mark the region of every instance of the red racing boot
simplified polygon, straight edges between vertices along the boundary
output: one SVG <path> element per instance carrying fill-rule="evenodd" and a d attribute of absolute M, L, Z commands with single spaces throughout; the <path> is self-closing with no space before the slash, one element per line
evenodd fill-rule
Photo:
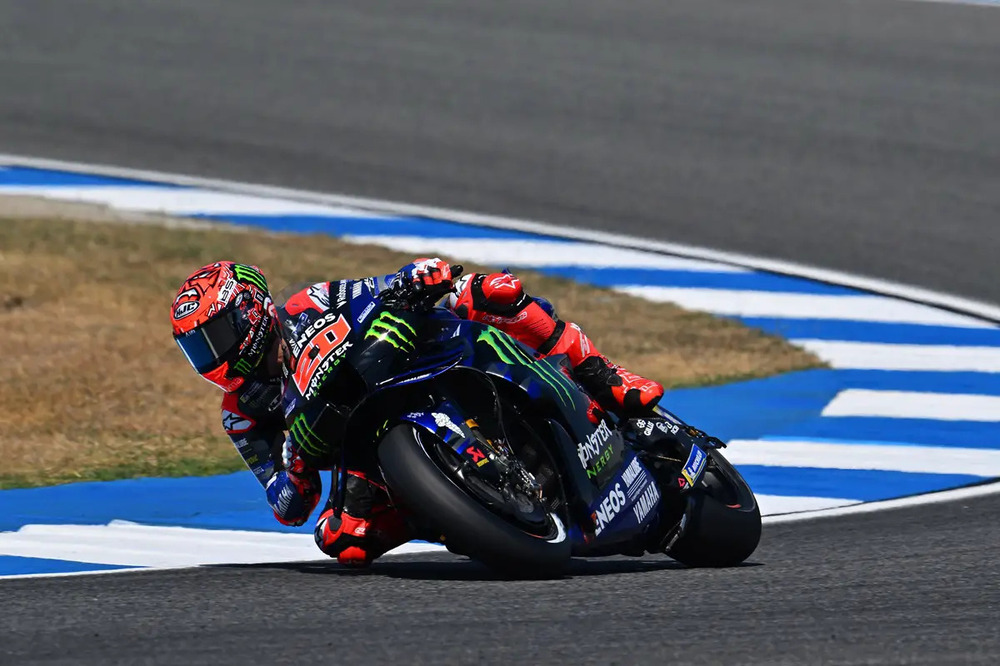
<path fill-rule="evenodd" d="M 597 350 L 578 325 L 559 320 L 549 304 L 542 299 L 534 299 L 526 294 L 519 279 L 510 273 L 470 274 L 459 279 L 455 285 L 457 293 L 449 298 L 449 307 L 461 317 L 490 324 L 546 356 L 553 354 L 566 354 L 573 369 L 574 378 L 607 410 L 616 412 L 624 416 L 642 415 L 663 396 L 663 385 L 633 373 L 611 362 Z"/>
<path fill-rule="evenodd" d="M 388 505 L 384 490 L 359 473 L 348 472 L 343 511 L 339 518 L 335 516 L 331 500 L 317 521 L 314 535 L 318 548 L 331 557 L 336 557 L 341 565 L 361 568 L 366 567 L 386 552 L 414 538 L 413 531 L 398 510 Z"/>
<path fill-rule="evenodd" d="M 664 391 L 662 384 L 631 372 L 612 362 L 596 350 L 590 340 L 575 323 L 567 323 L 548 354 L 566 354 L 572 366 L 575 378 L 605 409 L 625 415 L 644 414 L 662 398 Z"/>

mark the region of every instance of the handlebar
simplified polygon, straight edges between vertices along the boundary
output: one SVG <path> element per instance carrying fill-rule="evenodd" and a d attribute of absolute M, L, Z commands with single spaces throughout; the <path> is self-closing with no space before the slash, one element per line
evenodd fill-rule
<path fill-rule="evenodd" d="M 440 299 L 447 294 L 454 292 L 454 280 L 462 274 L 464 267 L 460 264 L 455 264 L 451 267 L 451 280 L 438 285 L 427 286 L 420 282 L 412 281 L 401 281 L 382 293 L 382 301 L 391 307 L 395 307 L 407 310 L 415 310 L 430 309 Z"/>

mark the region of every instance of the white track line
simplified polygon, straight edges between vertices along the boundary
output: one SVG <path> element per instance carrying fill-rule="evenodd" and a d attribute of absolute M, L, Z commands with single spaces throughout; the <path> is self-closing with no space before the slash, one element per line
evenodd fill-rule
<path fill-rule="evenodd" d="M 1000 7 L 1000 0 L 902 0 L 908 2 L 916 2 L 936 4 L 963 5 L 981 7 L 991 7 L 995 8 Z"/>
<path fill-rule="evenodd" d="M 822 319 L 939 325 L 973 328 L 993 328 L 994 326 L 977 318 L 956 314 L 928 306 L 875 295 L 829 295 L 694 288 L 643 286 L 627 286 L 616 288 L 623 292 L 657 302 L 669 302 L 691 309 L 729 316 Z"/>
<path fill-rule="evenodd" d="M 821 415 L 828 417 L 878 417 L 995 422 L 1000 421 L 1000 396 L 968 394 L 853 389 L 848 389 L 839 393 L 823 410 Z"/>
<path fill-rule="evenodd" d="M 247 564 L 320 560 L 328 560 L 317 548 L 311 534 L 236 531 L 140 525 L 119 521 L 105 525 L 27 525 L 15 532 L 0 532 L 0 555 L 14 556 L 146 568 L 170 568 L 220 564 Z M 401 554 L 444 550 L 436 544 L 410 543 L 395 549 L 392 554 Z"/>
<path fill-rule="evenodd" d="M 306 215 L 392 219 L 393 215 L 381 215 L 358 209 L 299 202 L 282 199 L 211 191 L 150 186 L 95 186 L 85 187 L 63 186 L 40 186 L 0 186 L 0 194 L 41 197 L 65 201 L 97 204 L 130 211 L 184 215 Z"/>
<path fill-rule="evenodd" d="M 1000 307 L 994 304 L 899 283 L 791 262 L 607 232 L 575 229 L 533 221 L 424 205 L 407 204 L 394 201 L 326 194 L 294 189 L 180 175 L 154 171 L 21 156 L 0 154 L 0 163 L 115 177 L 167 182 L 174 184 L 208 188 L 253 196 L 286 199 L 329 206 L 366 209 L 376 215 L 421 216 L 602 244 L 618 248 L 657 252 L 675 256 L 729 264 L 738 267 L 767 271 L 851 287 L 922 304 L 953 310 L 961 316 L 978 317 L 1000 323 Z M 902 499 L 772 517 L 767 522 L 782 522 L 921 505 L 992 494 L 1000 492 L 999 484 L 969 489 L 961 489 Z"/>
<path fill-rule="evenodd" d="M 431 206 L 316 192 L 128 168 L 4 154 L 0 154 L 0 164 L 58 170 L 113 177 L 167 182 L 172 184 L 211 188 L 224 191 L 343 207 L 367 209 L 377 215 L 391 214 L 410 216 L 423 216 L 497 228 L 524 231 L 544 235 L 606 244 L 611 246 L 657 252 L 796 276 L 880 293 L 904 299 L 956 310 L 1000 322 L 1000 306 L 959 296 L 870 277 L 762 257 L 675 243 L 671 243 L 607 232 L 577 229 L 534 221 Z"/>
<path fill-rule="evenodd" d="M 828 510 L 858 504 L 858 500 L 820 497 L 788 496 L 783 496 L 756 494 L 756 498 L 763 517 L 785 514 L 794 512 Z"/>
<path fill-rule="evenodd" d="M 823 518 L 830 518 L 891 510 L 903 509 L 933 504 L 960 501 L 1000 494 L 1000 482 L 992 483 L 890 500 L 861 503 L 844 507 L 837 507 L 815 511 L 791 512 L 787 514 L 765 517 L 762 521 L 768 524 L 776 524 Z"/>
<path fill-rule="evenodd" d="M 356 234 L 341 237 L 348 242 L 379 245 L 399 251 L 417 254 L 437 254 L 480 263 L 525 267 L 572 266 L 675 270 L 705 272 L 749 273 L 749 270 L 719 263 L 664 255 L 636 250 L 610 247 L 598 244 L 573 241 L 482 239 L 461 239 L 406 236 L 368 236 Z"/>
<path fill-rule="evenodd" d="M 28 525 L 15 532 L 0 533 L 0 554 L 24 557 L 66 560 L 102 564 L 147 567 L 166 567 L 226 563 L 253 563 L 303 560 L 316 558 L 317 550 L 311 535 L 275 533 L 253 533 L 224 530 L 204 530 L 176 527 L 158 527 L 111 524 L 107 525 Z"/>
<path fill-rule="evenodd" d="M 937 345 L 870 343 L 806 339 L 792 339 L 788 341 L 812 352 L 835 369 L 868 369 L 918 371 L 983 372 L 995 373 L 1000 372 L 1000 347 L 976 347 Z"/>
<path fill-rule="evenodd" d="M 735 465 L 765 465 L 771 467 L 799 467 L 833 469 L 875 470 L 917 473 L 960 474 L 978 476 L 985 478 L 1000 477 L 1000 450 L 990 450 L 954 447 L 918 447 L 905 445 L 845 443 L 818 441 L 762 440 L 732 440 L 725 452 L 725 457 Z"/>

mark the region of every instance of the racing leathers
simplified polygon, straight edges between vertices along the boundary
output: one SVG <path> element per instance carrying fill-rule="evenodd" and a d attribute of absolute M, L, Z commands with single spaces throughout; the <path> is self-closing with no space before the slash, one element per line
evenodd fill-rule
<path fill-rule="evenodd" d="M 277 309 L 283 343 L 283 377 L 251 379 L 223 398 L 223 424 L 242 457 L 262 485 L 277 520 L 288 525 L 303 525 L 315 508 L 321 496 L 320 472 L 337 464 L 328 454 L 330 440 L 338 440 L 346 411 L 322 394 L 325 375 L 350 343 L 342 343 L 350 324 L 340 317 L 335 304 L 366 289 L 374 295 L 401 281 L 418 281 L 429 286 L 451 281 L 450 267 L 439 259 L 417 260 L 395 274 L 383 277 L 315 283 L 296 293 Z M 495 326 L 542 354 L 567 354 L 577 379 L 597 399 L 596 407 L 625 413 L 651 406 L 662 396 L 662 386 L 609 363 L 577 325 L 560 321 L 548 301 L 526 295 L 518 277 L 508 273 L 471 274 L 457 280 L 446 305 L 459 316 Z M 331 489 L 329 501 L 316 523 L 315 538 L 320 549 L 343 564 L 362 566 L 414 536 L 404 514 L 390 506 L 385 489 L 367 473 L 368 466 L 345 458 L 346 483 L 342 491 L 342 512 L 335 516 L 336 489 Z"/>

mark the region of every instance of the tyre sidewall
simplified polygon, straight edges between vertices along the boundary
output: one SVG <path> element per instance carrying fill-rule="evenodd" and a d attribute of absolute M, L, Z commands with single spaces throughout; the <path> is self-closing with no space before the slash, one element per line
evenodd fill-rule
<path fill-rule="evenodd" d="M 561 539 L 553 542 L 527 534 L 486 509 L 462 489 L 437 466 L 416 438 L 413 426 L 404 423 L 390 430 L 379 445 L 378 456 L 384 474 L 392 492 L 430 527 L 443 535 L 448 549 L 479 560 L 504 573 L 527 577 L 543 577 L 557 575 L 565 569 L 570 558 L 571 544 L 564 528 L 560 531 Z M 421 432 L 422 437 L 434 437 Z"/>

